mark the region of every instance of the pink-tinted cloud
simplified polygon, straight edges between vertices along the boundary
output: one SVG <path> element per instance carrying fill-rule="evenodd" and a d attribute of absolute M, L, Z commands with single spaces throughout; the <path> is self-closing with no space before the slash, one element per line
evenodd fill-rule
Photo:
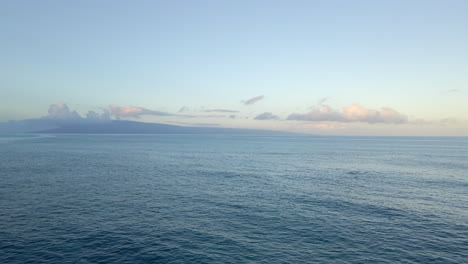
<path fill-rule="evenodd" d="M 320 121 L 350 122 L 364 122 L 372 124 L 375 123 L 388 123 L 399 124 L 408 122 L 407 116 L 402 114 L 395 110 L 389 107 L 383 107 L 379 110 L 368 109 L 355 102 L 354 104 L 343 108 L 342 111 L 336 110 L 327 105 L 321 105 L 313 108 L 310 112 L 301 114 L 297 113 L 294 113 L 288 116 L 288 120 Z"/>
<path fill-rule="evenodd" d="M 124 107 L 112 105 L 109 108 L 112 115 L 118 118 L 139 118 L 144 115 L 166 116 L 171 116 L 174 114 L 166 113 L 166 112 L 150 110 L 142 107 L 128 106 L 124 106 Z"/>

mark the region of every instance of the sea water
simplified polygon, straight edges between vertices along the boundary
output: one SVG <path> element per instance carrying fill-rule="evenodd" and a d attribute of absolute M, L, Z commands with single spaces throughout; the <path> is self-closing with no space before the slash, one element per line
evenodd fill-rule
<path fill-rule="evenodd" d="M 201 135 L 5 135 L 0 141 L 0 263 L 466 263 L 468 259 L 468 138 L 352 137 Z"/>

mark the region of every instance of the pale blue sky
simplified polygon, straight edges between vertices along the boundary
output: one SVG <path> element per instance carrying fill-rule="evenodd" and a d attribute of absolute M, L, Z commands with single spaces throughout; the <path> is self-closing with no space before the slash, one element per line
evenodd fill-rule
<path fill-rule="evenodd" d="M 176 113 L 183 105 L 196 109 L 230 109 L 240 111 L 242 118 L 249 118 L 249 122 L 230 119 L 210 120 L 223 126 L 246 127 L 263 127 L 281 129 L 295 128 L 298 121 L 252 121 L 253 116 L 270 111 L 285 120 L 290 113 L 305 113 L 322 98 L 329 98 L 325 103 L 338 110 L 357 102 L 370 110 L 388 106 L 414 120 L 423 119 L 427 122 L 450 118 L 458 120 L 450 129 L 467 131 L 468 105 L 468 1 L 203 1 L 41 1 L 1 0 L 0 8 L 0 121 L 44 116 L 50 104 L 62 102 L 82 113 L 111 105 L 143 107 L 147 109 Z M 242 106 L 241 101 L 263 94 L 266 98 L 251 106 Z M 180 121 L 148 116 L 142 120 L 158 122 Z M 409 126 L 391 124 L 386 129 L 395 130 L 395 126 Z M 365 124 L 371 131 L 373 125 Z"/>

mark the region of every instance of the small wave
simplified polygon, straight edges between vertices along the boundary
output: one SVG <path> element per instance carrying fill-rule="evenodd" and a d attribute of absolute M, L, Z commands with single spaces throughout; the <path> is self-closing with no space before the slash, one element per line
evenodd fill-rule
<path fill-rule="evenodd" d="M 366 175 L 370 173 L 368 171 L 364 171 L 355 170 L 351 171 L 350 171 L 345 174 L 354 175 Z"/>
<path fill-rule="evenodd" d="M 29 140 L 45 138 L 50 138 L 57 137 L 54 135 L 43 135 L 45 134 L 36 135 L 34 134 L 30 135 L 20 134 L 22 135 L 15 134 L 17 135 L 12 135 L 6 134 L 8 135 L 0 135 L 0 143 L 5 143 L 17 141 Z"/>

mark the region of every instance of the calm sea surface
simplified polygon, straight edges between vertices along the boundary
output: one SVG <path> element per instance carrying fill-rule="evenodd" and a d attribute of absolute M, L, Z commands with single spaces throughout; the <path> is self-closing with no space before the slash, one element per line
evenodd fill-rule
<path fill-rule="evenodd" d="M 0 135 L 0 263 L 468 263 L 468 138 L 414 138 L 194 135 Z"/>

